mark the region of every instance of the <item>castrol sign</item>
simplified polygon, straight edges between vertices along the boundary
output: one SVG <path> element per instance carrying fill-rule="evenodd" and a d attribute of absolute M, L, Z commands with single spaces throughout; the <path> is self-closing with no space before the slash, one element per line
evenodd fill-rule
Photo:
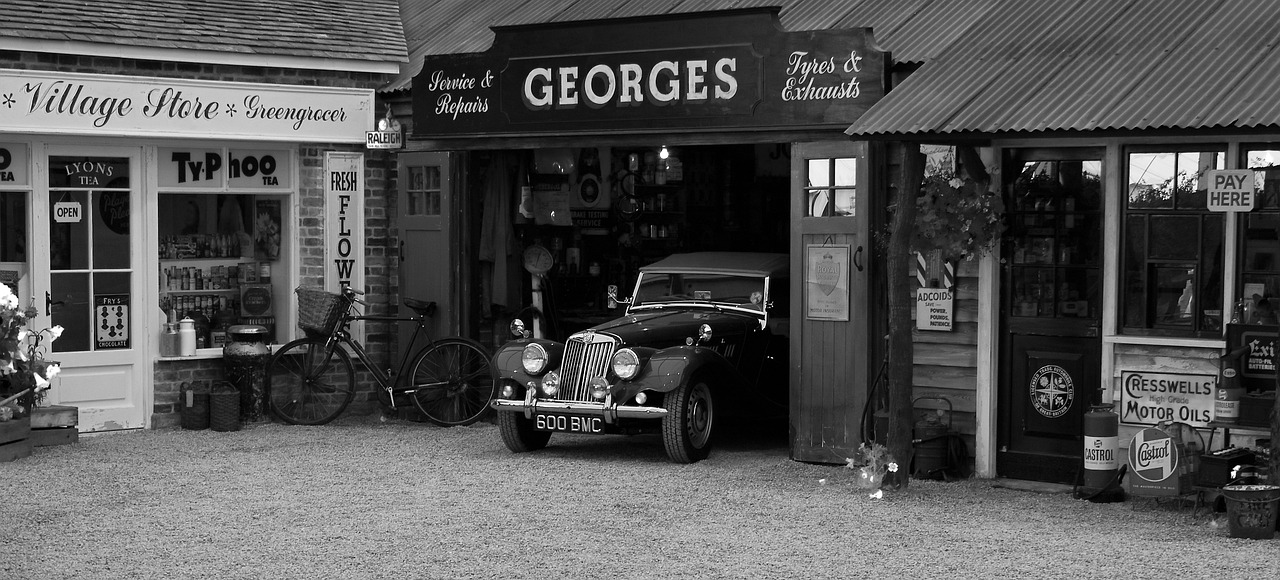
<path fill-rule="evenodd" d="M 1132 493 L 1136 495 L 1155 496 L 1164 496 L 1179 495 L 1179 463 L 1181 459 L 1181 450 L 1169 434 L 1157 428 L 1145 428 L 1138 432 L 1131 440 L 1128 454 L 1129 468 L 1135 477 L 1131 478 L 1130 484 Z"/>

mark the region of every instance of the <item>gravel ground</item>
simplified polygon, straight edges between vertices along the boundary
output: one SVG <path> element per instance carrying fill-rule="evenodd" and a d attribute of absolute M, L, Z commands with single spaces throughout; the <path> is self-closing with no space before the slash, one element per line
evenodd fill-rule
<path fill-rule="evenodd" d="M 490 423 L 450 429 L 366 416 L 312 428 L 262 423 L 231 433 L 169 429 L 82 437 L 77 444 L 37 449 L 31 457 L 0 466 L 0 487 L 5 493 L 0 525 L 0 579 L 93 578 L 816 578 L 896 576 L 919 578 L 1280 578 L 1280 542 L 1229 538 L 1223 519 L 1167 500 L 1096 504 L 1060 495 L 1015 491 L 982 479 L 955 483 L 913 480 L 908 490 L 876 500 L 853 488 L 852 470 L 789 461 L 783 439 L 762 437 L 721 444 L 708 460 L 692 465 L 669 464 L 657 437 L 553 436 L 551 448 L 533 454 L 511 455 Z"/>

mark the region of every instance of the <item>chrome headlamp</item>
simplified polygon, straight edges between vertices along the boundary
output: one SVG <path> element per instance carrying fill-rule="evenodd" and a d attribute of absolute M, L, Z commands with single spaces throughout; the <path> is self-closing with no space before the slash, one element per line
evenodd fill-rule
<path fill-rule="evenodd" d="M 634 378 L 638 375 L 640 368 L 640 361 L 639 356 L 631 349 L 625 348 L 617 351 L 614 355 L 611 362 L 612 371 L 622 380 L 630 380 Z"/>
<path fill-rule="evenodd" d="M 541 373 L 546 369 L 548 362 L 548 356 L 546 350 L 541 344 L 535 343 L 530 343 L 524 347 L 521 357 L 522 366 L 526 373 L 533 375 L 537 375 Z"/>
<path fill-rule="evenodd" d="M 522 320 L 518 318 L 512 320 L 509 326 L 509 329 L 512 335 L 518 338 L 525 338 L 526 328 Z"/>

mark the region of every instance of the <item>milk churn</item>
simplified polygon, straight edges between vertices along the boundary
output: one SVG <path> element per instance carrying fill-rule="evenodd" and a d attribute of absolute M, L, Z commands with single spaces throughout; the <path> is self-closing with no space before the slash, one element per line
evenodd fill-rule
<path fill-rule="evenodd" d="M 228 328 L 228 342 L 223 350 L 225 368 L 227 380 L 235 386 L 240 394 L 240 417 L 243 422 L 261 421 L 263 413 L 266 368 L 271 351 L 264 341 L 267 330 L 264 326 L 250 325 L 236 325 Z"/>

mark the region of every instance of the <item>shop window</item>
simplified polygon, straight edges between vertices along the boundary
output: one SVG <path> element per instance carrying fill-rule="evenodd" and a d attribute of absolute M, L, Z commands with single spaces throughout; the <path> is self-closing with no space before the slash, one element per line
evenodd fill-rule
<path fill-rule="evenodd" d="M 1209 337 L 1220 337 L 1223 323 L 1222 302 L 1224 214 L 1209 212 L 1206 207 L 1207 184 L 1203 178 L 1206 171 L 1225 168 L 1225 147 L 1199 151 L 1180 150 L 1130 151 L 1127 156 L 1127 194 L 1124 212 L 1121 305 L 1121 324 L 1126 334 Z"/>
<path fill-rule="evenodd" d="M 1232 321 L 1251 324 L 1273 324 L 1277 323 L 1275 310 L 1280 304 L 1275 304 L 1280 298 L 1280 145 L 1244 147 L 1245 167 L 1255 171 L 1255 189 L 1257 200 L 1253 211 L 1241 214 L 1239 275 L 1234 302 L 1236 306 Z"/>
<path fill-rule="evenodd" d="M 157 228 L 160 274 L 160 305 L 171 321 L 187 316 L 196 321 L 197 349 L 216 349 L 204 354 L 220 353 L 230 326 L 239 324 L 264 326 L 268 343 L 289 340 L 288 323 L 277 330 L 277 316 L 288 318 L 287 305 L 292 303 L 294 265 L 290 261 L 294 244 L 300 244 L 299 222 L 288 214 L 294 189 L 293 180 L 294 152 L 288 150 L 163 148 L 157 152 L 160 161 Z"/>
<path fill-rule="evenodd" d="M 807 160 L 807 184 L 805 190 L 807 201 L 807 217 L 848 217 L 856 215 L 856 158 L 816 158 Z"/>
<path fill-rule="evenodd" d="M 16 192 L 0 191 L 0 282 L 9 285 L 11 292 L 21 295 L 18 281 L 26 275 L 28 264 L 27 241 L 27 200 L 29 195 L 26 191 Z"/>

